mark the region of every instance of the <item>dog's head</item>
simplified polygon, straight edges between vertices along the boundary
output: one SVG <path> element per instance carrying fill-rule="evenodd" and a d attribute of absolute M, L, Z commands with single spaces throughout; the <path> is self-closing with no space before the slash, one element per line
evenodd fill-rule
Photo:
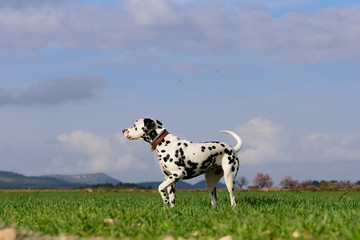
<path fill-rule="evenodd" d="M 123 130 L 124 137 L 129 140 L 141 139 L 145 141 L 150 142 L 156 138 L 158 134 L 157 130 L 159 129 L 163 129 L 162 124 L 160 121 L 147 118 L 143 118 L 145 119 L 140 119 L 135 122 L 134 125 L 128 128 Z"/>

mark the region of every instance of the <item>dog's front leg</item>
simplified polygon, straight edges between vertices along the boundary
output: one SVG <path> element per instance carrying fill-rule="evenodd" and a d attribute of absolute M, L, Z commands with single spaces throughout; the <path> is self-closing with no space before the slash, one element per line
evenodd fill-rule
<path fill-rule="evenodd" d="M 169 196 L 170 205 L 173 206 L 175 205 L 176 195 L 175 187 L 176 183 L 174 183 L 167 188 L 167 189 Z"/>
<path fill-rule="evenodd" d="M 170 200 L 170 206 L 173 207 L 175 203 L 175 183 L 177 180 L 177 178 L 172 175 L 170 175 L 164 182 L 159 185 L 158 190 L 162 197 L 165 204 L 168 205 L 169 203 L 169 197 L 166 192 L 166 191 L 169 186 L 170 192 L 169 190 Z M 173 186 L 173 191 L 171 191 L 171 189 Z"/>
<path fill-rule="evenodd" d="M 162 198 L 165 205 L 168 205 L 169 203 L 169 197 L 166 191 L 166 188 L 161 188 L 162 184 L 166 182 L 168 179 L 167 177 L 163 183 L 159 185 L 158 190 Z"/>

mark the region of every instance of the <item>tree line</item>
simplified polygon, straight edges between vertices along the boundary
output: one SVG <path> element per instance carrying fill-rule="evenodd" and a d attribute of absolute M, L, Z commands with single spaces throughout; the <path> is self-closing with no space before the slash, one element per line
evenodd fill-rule
<path fill-rule="evenodd" d="M 309 180 L 301 181 L 294 179 L 290 176 L 286 176 L 278 183 L 279 187 L 283 189 L 296 190 L 305 190 L 314 191 L 321 190 L 325 191 L 348 190 L 353 190 L 360 191 L 360 180 L 356 182 L 346 181 L 339 181 L 335 180 L 327 181 L 323 180 L 319 181 L 315 180 Z M 255 177 L 253 178 L 251 186 L 248 186 L 249 189 L 268 189 L 273 187 L 274 183 L 272 179 L 269 174 L 261 173 L 257 173 Z M 242 189 L 246 186 L 249 185 L 249 181 L 243 176 L 242 176 L 237 179 L 236 183 L 239 188 Z"/>

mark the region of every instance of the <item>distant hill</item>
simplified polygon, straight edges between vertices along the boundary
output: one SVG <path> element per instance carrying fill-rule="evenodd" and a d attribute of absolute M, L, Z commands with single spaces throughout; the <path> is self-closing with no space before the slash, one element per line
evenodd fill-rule
<path fill-rule="evenodd" d="M 35 176 L 26 176 L 16 173 L 5 171 L 0 171 L 0 189 L 70 189 L 102 184 L 118 185 L 132 187 L 141 186 L 145 188 L 157 189 L 162 182 L 142 182 L 134 184 L 128 183 L 122 183 L 116 179 L 109 176 L 103 173 L 86 174 L 68 175 L 57 175 Z M 206 189 L 206 184 L 204 180 L 195 184 L 191 184 L 184 181 L 180 181 L 176 183 L 176 189 Z M 218 182 L 217 189 L 226 188 L 225 184 L 219 183 Z"/>
<path fill-rule="evenodd" d="M 178 181 L 176 184 L 176 189 L 206 189 L 206 184 L 205 180 L 203 180 L 195 184 L 191 184 L 184 181 Z M 157 189 L 158 187 L 162 182 L 141 182 L 136 184 L 139 185 L 146 187 L 150 187 L 153 189 Z M 227 188 L 226 187 L 226 185 L 222 183 L 219 182 L 217 185 L 217 189 Z"/>
<path fill-rule="evenodd" d="M 0 189 L 29 189 L 27 188 L 36 189 L 68 189 L 100 184 L 110 183 L 116 185 L 119 181 L 103 173 L 88 174 L 68 175 L 57 175 L 35 176 L 26 176 L 16 173 L 4 171 L 0 171 Z"/>
<path fill-rule="evenodd" d="M 157 189 L 162 182 L 154 181 L 152 182 L 143 182 L 137 183 L 137 185 L 152 189 Z M 183 181 L 180 181 L 176 183 L 176 188 L 179 189 L 193 189 L 193 185 Z"/>
<path fill-rule="evenodd" d="M 205 180 L 203 180 L 193 185 L 193 189 L 206 189 L 206 184 Z M 217 185 L 217 189 L 221 189 L 226 188 L 226 185 L 220 182 L 218 182 Z"/>
<path fill-rule="evenodd" d="M 2 171 L 0 171 L 0 189 L 29 189 L 27 188 L 36 189 L 59 189 L 72 188 L 79 187 L 79 184 L 74 184 L 54 178 L 48 177 L 28 177 L 17 173 Z"/>
<path fill-rule="evenodd" d="M 48 177 L 55 178 L 57 179 L 68 183 L 86 185 L 90 185 L 101 184 L 110 183 L 114 185 L 118 184 L 119 182 L 120 181 L 107 175 L 103 173 L 95 173 L 93 174 L 88 174 L 68 175 L 48 175 L 44 177 Z"/>

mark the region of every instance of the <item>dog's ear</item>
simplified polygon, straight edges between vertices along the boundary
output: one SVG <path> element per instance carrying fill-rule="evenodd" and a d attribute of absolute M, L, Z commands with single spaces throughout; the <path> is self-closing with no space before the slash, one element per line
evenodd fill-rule
<path fill-rule="evenodd" d="M 160 126 L 162 126 L 162 123 L 160 121 L 156 120 L 156 123 Z"/>
<path fill-rule="evenodd" d="M 155 126 L 155 124 L 154 120 L 147 118 L 145 118 L 144 121 L 144 126 L 149 130 L 153 129 Z"/>

